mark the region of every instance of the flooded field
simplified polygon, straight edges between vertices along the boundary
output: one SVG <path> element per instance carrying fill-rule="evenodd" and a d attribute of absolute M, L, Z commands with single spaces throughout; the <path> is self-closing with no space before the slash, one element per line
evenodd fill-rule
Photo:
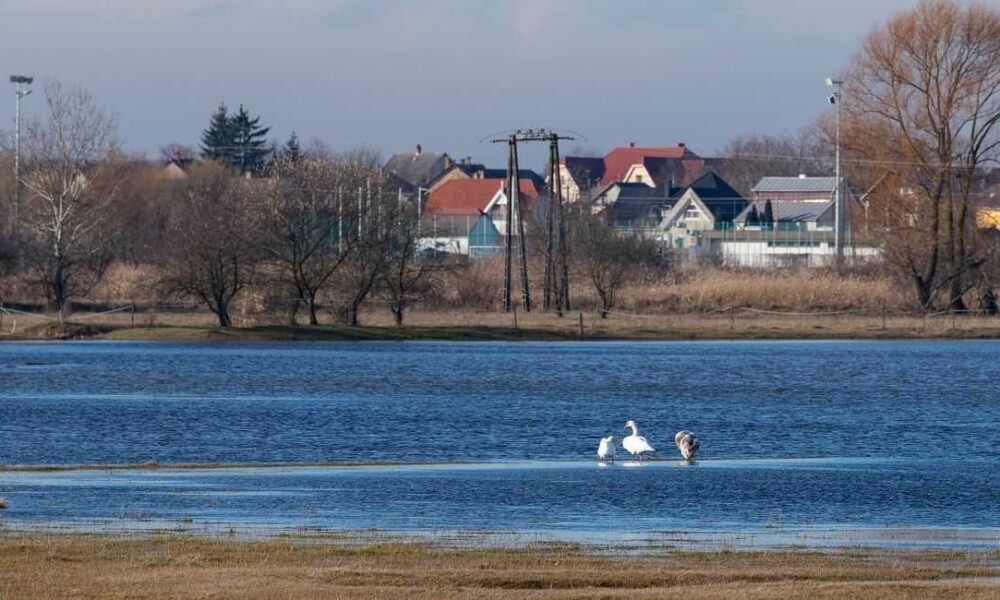
<path fill-rule="evenodd" d="M 0 345 L 0 464 L 34 466 L 28 470 L 0 470 L 0 492 L 10 507 L 0 513 L 0 527 L 20 529 L 230 532 L 248 536 L 372 531 L 512 544 L 548 540 L 693 547 L 830 546 L 955 547 L 985 549 L 1000 548 L 1000 460 L 1000 407 L 993 382 L 1000 381 L 1000 342 L 753 342 L 747 343 L 567 344 L 318 344 L 274 345 L 90 343 Z M 623 436 L 626 419 L 636 419 L 662 459 L 641 465 L 626 460 L 599 466 L 593 453 L 601 435 Z M 236 464 L 225 469 L 39 470 L 43 465 L 144 463 Z M 696 431 L 703 445 L 696 465 L 681 464 L 670 438 L 681 428 Z"/>

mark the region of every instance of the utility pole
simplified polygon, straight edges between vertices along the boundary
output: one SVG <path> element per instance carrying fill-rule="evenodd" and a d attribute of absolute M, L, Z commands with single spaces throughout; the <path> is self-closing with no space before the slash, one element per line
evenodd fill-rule
<path fill-rule="evenodd" d="M 826 78 L 827 85 L 833 88 L 833 93 L 828 99 L 830 103 L 836 106 L 836 148 L 835 171 L 835 214 L 834 229 L 835 261 L 838 266 L 843 260 L 844 218 L 841 167 L 841 112 L 842 96 L 841 87 L 844 81 Z"/>
<path fill-rule="evenodd" d="M 502 297 L 503 308 L 505 312 L 510 312 L 512 307 L 511 296 L 511 283 L 513 216 L 513 204 L 511 201 L 512 194 L 511 189 L 511 176 L 514 160 L 514 155 L 512 149 L 515 143 L 514 136 L 510 136 L 509 141 L 506 184 L 506 193 L 508 198 L 508 202 L 505 223 L 504 275 Z"/>
<path fill-rule="evenodd" d="M 549 204 L 547 212 L 547 229 L 548 237 L 546 261 L 544 307 L 550 309 L 554 299 L 557 315 L 562 316 L 564 312 L 569 310 L 569 295 L 566 232 L 563 210 L 561 178 L 559 164 L 559 153 L 558 144 L 560 139 L 574 139 L 567 137 L 562 137 L 552 131 L 548 137 L 550 145 L 549 162 Z"/>
<path fill-rule="evenodd" d="M 513 207 L 514 217 L 518 226 L 518 241 L 520 253 L 520 275 L 521 281 L 522 303 L 525 312 L 530 312 L 531 308 L 530 288 L 528 276 L 527 251 L 527 245 L 525 235 L 524 219 L 522 214 L 519 191 L 519 164 L 517 150 L 517 137 L 512 135 L 511 150 L 513 158 L 513 168 L 511 173 L 512 183 L 510 196 L 508 202 Z"/>
<path fill-rule="evenodd" d="M 524 220 L 521 211 L 519 192 L 519 168 L 517 151 L 518 133 L 507 136 L 508 150 L 508 165 L 506 182 L 507 210 L 506 216 L 505 239 L 504 279 L 503 288 L 503 304 L 504 310 L 509 312 L 512 307 L 512 270 L 514 227 L 516 222 L 518 240 L 522 302 L 523 309 L 527 312 L 531 311 L 530 288 L 527 266 L 527 253 L 524 235 Z"/>
<path fill-rule="evenodd" d="M 514 226 L 516 222 L 520 247 L 520 266 L 522 290 L 522 305 L 526 312 L 531 311 L 531 302 L 527 263 L 527 248 L 523 215 L 519 194 L 519 171 L 517 145 L 519 141 L 548 141 L 550 145 L 549 169 L 550 173 L 549 207 L 547 212 L 548 242 L 543 300 L 544 307 L 548 309 L 554 297 L 561 312 L 569 309 L 568 267 L 566 258 L 565 227 L 562 216 L 562 190 L 559 174 L 558 141 L 562 139 L 575 139 L 542 129 L 519 129 L 509 134 L 488 139 L 489 143 L 508 143 L 508 159 L 506 185 L 508 204 L 505 227 L 504 274 L 502 301 L 504 310 L 508 312 L 513 308 L 511 299 Z"/>
<path fill-rule="evenodd" d="M 14 180 L 12 210 L 12 221 L 11 225 L 13 233 L 17 234 L 19 223 L 19 194 L 20 182 L 19 173 L 20 151 L 20 102 L 22 98 L 28 95 L 33 91 L 30 88 L 22 89 L 21 84 L 30 85 L 33 81 L 33 77 L 18 75 L 11 75 L 9 81 L 15 84 L 15 106 L 14 127 L 15 135 Z"/>

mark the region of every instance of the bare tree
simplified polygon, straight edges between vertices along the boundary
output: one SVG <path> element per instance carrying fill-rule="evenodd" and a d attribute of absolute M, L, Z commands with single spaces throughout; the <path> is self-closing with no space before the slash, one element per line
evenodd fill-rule
<path fill-rule="evenodd" d="M 653 264 L 657 256 L 657 247 L 655 242 L 645 237 L 640 232 L 619 230 L 606 222 L 602 215 L 580 215 L 571 228 L 574 242 L 574 257 L 579 270 L 590 280 L 601 301 L 601 317 L 606 318 L 608 312 L 616 306 L 618 292 L 622 286 L 635 276 L 645 267 Z"/>
<path fill-rule="evenodd" d="M 261 246 L 267 260 L 278 268 L 280 279 L 296 293 L 296 301 L 291 312 L 292 322 L 300 302 L 307 306 L 310 326 L 318 324 L 317 309 L 317 296 L 351 254 L 357 239 L 355 223 L 358 205 L 342 186 L 338 186 L 338 165 L 326 157 L 309 156 L 295 160 L 280 159 L 272 169 L 271 176 L 258 196 L 263 226 Z"/>
<path fill-rule="evenodd" d="M 366 193 L 362 190 L 358 195 L 359 208 L 354 224 L 356 239 L 343 267 L 336 275 L 335 310 L 339 322 L 354 326 L 359 325 L 359 309 L 368 298 L 376 283 L 385 271 L 387 265 L 390 229 L 395 225 L 392 208 L 397 201 L 395 193 L 391 197 L 377 192 Z"/>
<path fill-rule="evenodd" d="M 408 210 L 402 204 L 398 204 L 395 226 L 391 226 L 385 239 L 385 250 L 384 271 L 381 278 L 383 296 L 387 300 L 396 325 L 403 325 L 405 311 L 419 299 L 422 293 L 429 291 L 432 276 L 447 268 L 447 261 L 440 254 L 433 252 L 421 252 L 420 243 L 420 232 L 416 217 L 415 210 Z"/>
<path fill-rule="evenodd" d="M 230 306 L 235 297 L 252 282 L 260 259 L 260 251 L 253 239 L 257 227 L 250 201 L 254 181 L 237 176 L 228 168 L 210 161 L 193 169 L 176 199 L 171 216 L 167 243 L 162 257 L 164 273 L 161 284 L 170 292 L 196 296 L 215 314 L 221 327 L 232 326 Z"/>
<path fill-rule="evenodd" d="M 734 137 L 725 145 L 718 158 L 710 159 L 710 164 L 715 170 L 741 193 L 749 197 L 752 187 L 764 176 L 795 176 L 801 174 L 824 174 L 832 170 L 831 162 L 832 150 L 812 129 L 805 129 L 797 134 L 784 136 L 754 134 Z"/>
<path fill-rule="evenodd" d="M 874 233 L 885 240 L 886 256 L 912 284 L 920 307 L 930 311 L 939 292 L 945 294 L 950 310 L 964 309 L 963 294 L 976 284 L 976 271 L 985 259 L 975 242 L 973 197 L 975 182 L 985 164 L 997 161 L 1000 136 L 1000 10 L 983 4 L 962 5 L 952 0 L 923 0 L 913 9 L 901 13 L 869 33 L 847 77 L 843 108 L 846 119 L 844 131 L 845 145 L 857 160 L 883 165 L 882 175 L 891 172 L 898 184 L 884 187 L 875 199 L 887 218 Z"/>
<path fill-rule="evenodd" d="M 22 183 L 28 191 L 24 207 L 24 219 L 31 233 L 33 267 L 62 320 L 69 299 L 90 289 L 102 276 L 110 260 L 109 243 L 112 235 L 102 227 L 108 218 L 117 187 L 118 147 L 115 118 L 95 104 L 90 94 L 81 88 L 67 88 L 54 82 L 45 88 L 46 121 L 29 124 L 24 137 L 25 169 Z"/>

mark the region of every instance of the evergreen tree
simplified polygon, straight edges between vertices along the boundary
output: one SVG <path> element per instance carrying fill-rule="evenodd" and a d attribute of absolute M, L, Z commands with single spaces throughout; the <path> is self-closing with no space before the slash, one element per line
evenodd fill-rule
<path fill-rule="evenodd" d="M 760 225 L 760 217 L 755 204 L 751 205 L 751 209 L 746 219 L 746 225 L 751 226 L 755 226 Z"/>
<path fill-rule="evenodd" d="M 762 221 L 765 226 L 770 229 L 774 229 L 775 219 L 772 204 L 770 199 L 767 199 L 764 208 L 762 217 Z"/>
<path fill-rule="evenodd" d="M 220 160 L 230 162 L 233 152 L 234 133 L 232 127 L 232 120 L 228 114 L 228 110 L 225 103 L 221 103 L 212 115 L 209 126 L 202 132 L 201 141 L 202 158 Z"/>
<path fill-rule="evenodd" d="M 297 134 L 293 131 L 284 146 L 281 153 L 283 158 L 293 163 L 299 161 L 303 156 Z"/>
<path fill-rule="evenodd" d="M 232 155 L 233 164 L 244 174 L 248 173 L 257 174 L 261 172 L 265 165 L 265 158 L 270 151 L 266 137 L 271 127 L 260 127 L 260 116 L 252 118 L 241 104 L 238 112 L 230 120 L 231 131 L 233 132 Z"/>

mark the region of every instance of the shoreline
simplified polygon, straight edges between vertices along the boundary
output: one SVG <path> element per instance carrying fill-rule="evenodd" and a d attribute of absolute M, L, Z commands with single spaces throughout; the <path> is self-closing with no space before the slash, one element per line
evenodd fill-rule
<path fill-rule="evenodd" d="M 613 315 L 607 319 L 588 318 L 581 328 L 579 319 L 536 313 L 521 316 L 517 328 L 511 322 L 511 315 L 493 313 L 443 312 L 416 315 L 413 324 L 399 326 L 373 321 L 372 325 L 352 326 L 330 325 L 262 325 L 222 328 L 210 324 L 166 323 L 151 325 L 134 325 L 129 321 L 93 322 L 22 326 L 11 331 L 5 327 L 0 341 L 64 341 L 79 340 L 169 342 L 347 342 L 359 341 L 514 342 L 714 341 L 881 340 L 913 340 L 1000 339 L 1000 317 L 962 316 L 902 316 L 890 317 L 787 314 L 783 315 L 743 315 L 736 317 L 713 315 Z"/>
<path fill-rule="evenodd" d="M 170 535 L 136 536 L 81 534 L 60 535 L 0 533 L 0 572 L 6 573 L 1 595 L 13 598 L 148 598 L 207 597 L 258 598 L 292 597 L 439 598 L 660 598 L 668 595 L 689 598 L 753 597 L 858 597 L 907 598 L 916 596 L 994 598 L 1000 589 L 1000 553 L 944 550 L 896 550 L 849 548 L 825 552 L 809 550 L 697 552 L 661 547 L 652 555 L 637 557 L 626 554 L 602 555 L 576 543 L 537 543 L 518 549 L 484 548 L 448 549 L 430 543 L 389 537 L 360 540 L 339 536 L 325 541 L 306 536 L 260 541 Z"/>

